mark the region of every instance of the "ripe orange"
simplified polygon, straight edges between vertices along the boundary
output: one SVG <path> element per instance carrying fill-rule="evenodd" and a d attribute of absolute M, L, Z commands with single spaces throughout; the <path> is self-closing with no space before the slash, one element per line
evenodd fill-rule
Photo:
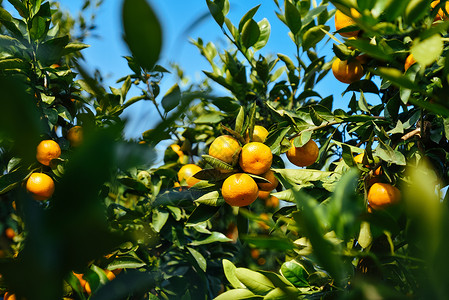
<path fill-rule="evenodd" d="M 16 234 L 15 232 L 12 228 L 8 228 L 5 230 L 5 234 L 8 239 L 12 239 L 14 238 Z"/>
<path fill-rule="evenodd" d="M 437 14 L 434 19 L 434 21 L 445 20 L 449 19 L 448 18 L 446 14 L 444 12 L 442 8 L 440 8 Z M 439 0 L 431 2 L 431 7 L 434 8 L 441 2 Z M 449 14 L 449 2 L 446 2 L 445 5 L 445 9 Z"/>
<path fill-rule="evenodd" d="M 266 207 L 277 208 L 279 205 L 279 200 L 278 198 L 274 196 L 270 196 L 269 198 L 265 200 L 265 205 Z"/>
<path fill-rule="evenodd" d="M 16 298 L 15 294 L 9 293 L 11 292 L 7 292 L 3 295 L 3 299 L 6 300 L 16 300 Z"/>
<path fill-rule="evenodd" d="M 278 179 L 275 176 L 274 172 L 270 170 L 260 176 L 270 181 L 270 183 L 264 182 L 260 182 L 257 184 L 259 188 L 259 190 L 267 191 L 271 191 L 277 187 L 279 183 Z"/>
<path fill-rule="evenodd" d="M 267 191 L 259 190 L 259 194 L 258 197 L 263 200 L 267 200 L 270 196 L 271 191 Z"/>
<path fill-rule="evenodd" d="M 252 141 L 255 142 L 259 142 L 264 143 L 269 133 L 267 129 L 262 126 L 258 125 L 255 125 L 254 128 Z M 246 142 L 249 142 L 249 133 L 247 133 Z"/>
<path fill-rule="evenodd" d="M 356 24 L 352 18 L 348 16 L 341 12 L 341 11 L 337 10 L 335 14 L 335 27 L 337 31 L 348 26 Z M 345 32 L 341 32 L 340 35 L 344 37 L 353 37 L 357 36 L 360 30 L 355 30 L 357 31 Z M 358 17 L 359 13 L 355 10 L 351 10 L 351 14 L 352 13 L 354 17 Z"/>
<path fill-rule="evenodd" d="M 52 159 L 54 159 L 59 158 L 61 154 L 61 150 L 59 146 L 55 141 L 51 140 L 42 140 L 37 147 L 36 155 L 36 159 L 42 164 L 48 166 L 49 166 Z"/>
<path fill-rule="evenodd" d="M 222 189 L 222 195 L 224 199 L 228 204 L 232 206 L 236 206 L 240 207 L 249 205 L 257 199 L 259 192 L 256 182 L 247 174 L 243 173 L 238 173 L 230 176 L 223 182 Z"/>
<path fill-rule="evenodd" d="M 51 197 L 54 192 L 55 187 L 53 179 L 49 176 L 43 173 L 32 173 L 28 179 L 26 184 L 26 188 L 28 192 L 30 192 L 35 200 L 43 201 Z"/>
<path fill-rule="evenodd" d="M 390 184 L 384 183 L 374 183 L 371 187 L 368 192 L 368 201 L 370 206 L 374 209 L 382 209 L 387 207 L 400 201 L 401 195 L 400 190 Z"/>
<path fill-rule="evenodd" d="M 258 142 L 252 142 L 245 145 L 242 149 L 239 161 L 240 166 L 244 172 L 251 173 L 256 175 L 260 175 L 266 172 L 270 169 L 272 162 L 272 156 L 271 149 L 266 145 L 262 143 Z"/>
<path fill-rule="evenodd" d="M 306 144 L 301 147 L 295 147 L 292 139 L 292 147 L 288 150 L 287 155 L 288 160 L 295 165 L 301 167 L 306 167 L 312 165 L 316 161 L 318 157 L 319 151 L 317 144 L 313 140 L 309 140 Z"/>
<path fill-rule="evenodd" d="M 83 128 L 80 126 L 75 126 L 71 128 L 70 128 L 67 133 L 67 139 L 72 147 L 77 147 L 81 145 L 83 138 Z"/>
<path fill-rule="evenodd" d="M 236 139 L 231 136 L 227 135 L 223 135 L 218 137 L 214 140 L 210 146 L 209 151 L 209 155 L 218 159 L 226 163 L 231 165 L 235 165 L 238 159 L 240 151 L 241 151 L 241 147 L 239 143 Z"/>
<path fill-rule="evenodd" d="M 410 54 L 406 59 L 404 66 L 405 71 L 407 71 L 412 65 L 416 63 L 416 59 L 415 61 L 413 54 Z"/>
<path fill-rule="evenodd" d="M 181 151 L 181 146 L 177 144 L 174 144 L 170 145 L 171 148 L 180 158 L 184 156 L 184 154 L 182 150 Z"/>
<path fill-rule="evenodd" d="M 252 250 L 251 248 L 250 254 L 253 259 L 255 259 L 259 258 L 260 254 L 260 251 L 258 249 L 254 248 Z"/>
<path fill-rule="evenodd" d="M 107 270 L 104 270 L 105 273 L 109 281 L 110 281 L 116 278 L 116 276 L 114 272 L 106 269 Z"/>
<path fill-rule="evenodd" d="M 359 80 L 363 77 L 364 71 L 360 61 L 356 59 L 351 61 L 342 61 L 337 57 L 332 64 L 332 70 L 335 78 L 341 82 L 349 84 Z"/>
<path fill-rule="evenodd" d="M 191 187 L 200 181 L 200 180 L 192 176 L 202 170 L 202 168 L 194 164 L 188 164 L 181 167 L 181 168 L 178 173 L 178 178 L 179 182 L 185 181 L 188 186 Z"/>

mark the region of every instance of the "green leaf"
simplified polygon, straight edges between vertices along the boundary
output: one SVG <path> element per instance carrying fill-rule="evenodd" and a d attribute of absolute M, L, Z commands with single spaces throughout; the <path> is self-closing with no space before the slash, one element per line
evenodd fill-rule
<path fill-rule="evenodd" d="M 250 291 L 246 289 L 240 289 L 242 288 L 238 289 L 235 289 L 227 291 L 217 296 L 214 300 L 249 300 L 264 299 L 264 297 L 256 295 L 255 295 Z"/>
<path fill-rule="evenodd" d="M 380 140 L 379 139 L 379 144 L 378 146 L 375 150 L 373 154 L 376 156 L 389 163 L 393 163 L 399 165 L 404 166 L 406 165 L 406 161 L 405 157 L 401 152 L 394 150 L 389 146 Z"/>
<path fill-rule="evenodd" d="M 195 260 L 198 265 L 202 271 L 206 272 L 207 264 L 206 260 L 202 254 L 196 250 L 190 247 L 187 247 L 187 249 Z"/>
<path fill-rule="evenodd" d="M 310 48 L 315 47 L 318 42 L 319 42 L 323 39 L 326 34 L 322 29 L 323 29 L 328 32 L 331 28 L 328 26 L 323 25 L 319 25 L 314 27 L 313 27 L 306 31 L 303 37 L 302 46 L 303 50 L 306 51 Z"/>
<path fill-rule="evenodd" d="M 10 59 L 4 59 L 0 60 L 0 70 L 23 69 L 30 69 L 30 65 L 26 62 L 21 59 L 17 58 L 12 58 Z"/>
<path fill-rule="evenodd" d="M 244 134 L 243 129 L 244 122 L 245 118 L 245 112 L 243 107 L 241 105 L 239 111 L 239 112 L 236 119 L 235 126 L 235 131 L 240 134 Z"/>
<path fill-rule="evenodd" d="M 221 170 L 224 170 L 231 171 L 234 169 L 233 166 L 230 165 L 214 157 L 207 155 L 202 155 L 202 158 L 210 165 L 214 168 Z"/>
<path fill-rule="evenodd" d="M 239 23 L 239 31 L 242 32 L 244 26 L 248 20 L 252 19 L 258 10 L 260 6 L 260 4 L 259 4 L 248 11 L 241 19 Z"/>
<path fill-rule="evenodd" d="M 136 269 L 142 267 L 146 265 L 144 261 L 140 260 L 137 256 L 123 255 L 121 255 L 117 257 L 107 266 L 107 269 L 111 270 L 120 269 Z"/>
<path fill-rule="evenodd" d="M 222 206 L 211 206 L 203 204 L 201 204 L 197 206 L 189 217 L 187 221 L 187 223 L 200 223 L 208 220 L 214 216 L 218 211 L 221 207 Z"/>
<path fill-rule="evenodd" d="M 301 15 L 299 11 L 294 4 L 291 3 L 290 0 L 285 0 L 285 8 L 284 6 L 285 12 L 285 18 L 286 24 L 291 31 L 293 35 L 296 35 L 299 31 L 300 30 L 302 25 L 301 20 Z"/>
<path fill-rule="evenodd" d="M 4 27 L 10 31 L 15 37 L 22 37 L 22 33 L 13 21 L 13 18 L 10 13 L 3 8 L 4 7 L 0 7 L 0 23 L 4 25 Z"/>
<path fill-rule="evenodd" d="M 269 21 L 265 18 L 258 22 L 258 25 L 260 33 L 258 41 L 253 45 L 253 47 L 256 51 L 262 49 L 267 43 L 269 39 L 271 32 L 271 26 L 269 22 Z"/>
<path fill-rule="evenodd" d="M 211 14 L 219 26 L 222 27 L 226 16 L 229 10 L 229 4 L 228 0 L 217 0 L 213 1 L 209 0 L 206 0 L 207 5 Z"/>
<path fill-rule="evenodd" d="M 363 52 L 367 54 L 371 57 L 376 58 L 382 61 L 391 61 L 393 58 L 392 54 L 393 50 L 389 47 L 386 45 L 382 44 L 378 45 L 374 45 L 370 44 L 369 40 L 357 39 L 355 40 L 348 40 L 344 43 L 355 48 L 361 52 Z"/>
<path fill-rule="evenodd" d="M 403 74 L 400 70 L 393 68 L 384 67 L 380 67 L 375 70 L 372 70 L 373 73 L 382 77 L 392 82 L 394 85 L 412 90 L 417 90 L 417 85 L 413 82 L 403 76 Z"/>
<path fill-rule="evenodd" d="M 430 1 L 428 0 L 410 0 L 406 8 L 405 9 L 405 19 L 408 24 L 412 24 L 412 23 L 417 21 L 424 17 L 428 13 L 430 9 L 429 5 Z"/>
<path fill-rule="evenodd" d="M 289 181 L 296 184 L 300 184 L 305 182 L 316 181 L 321 181 L 331 178 L 329 177 L 336 173 L 325 171 L 316 170 L 310 169 L 273 169 L 273 171 L 279 174 L 284 178 Z"/>
<path fill-rule="evenodd" d="M 223 117 L 221 113 L 217 111 L 215 112 L 211 112 L 200 115 L 194 122 L 196 124 L 215 124 L 221 122 L 223 119 Z"/>
<path fill-rule="evenodd" d="M 280 271 L 283 276 L 294 285 L 298 287 L 308 287 L 309 285 L 308 281 L 307 279 L 309 275 L 305 268 L 300 264 L 297 262 L 293 260 L 283 263 L 280 270 Z"/>
<path fill-rule="evenodd" d="M 222 261 L 224 273 L 227 279 L 230 283 L 235 289 L 243 288 L 244 286 L 238 279 L 235 274 L 236 268 L 234 264 L 230 261 L 226 259 L 223 259 Z"/>
<path fill-rule="evenodd" d="M 238 280 L 244 284 L 249 290 L 255 294 L 260 295 L 265 295 L 270 291 L 275 288 L 272 282 L 264 275 L 258 272 L 250 270 L 246 268 L 236 268 L 235 273 Z"/>
<path fill-rule="evenodd" d="M 444 45 L 440 34 L 436 34 L 426 39 L 421 41 L 420 39 L 415 39 L 411 48 L 411 52 L 418 63 L 423 66 L 427 66 L 431 64 L 437 60 L 440 56 L 442 54 Z"/>
<path fill-rule="evenodd" d="M 301 299 L 300 296 L 303 293 L 297 289 L 293 287 L 285 287 L 283 288 L 277 287 L 271 291 L 262 299 L 267 300 L 282 300 L 297 299 Z"/>
<path fill-rule="evenodd" d="M 181 91 L 177 83 L 169 89 L 161 101 L 161 103 L 166 113 L 167 113 L 172 110 L 178 106 L 181 98 Z"/>
<path fill-rule="evenodd" d="M 63 51 L 69 41 L 69 36 L 65 36 L 56 38 L 46 41 L 38 46 L 36 55 L 38 59 L 45 65 L 50 65 L 59 62 L 63 54 Z"/>
<path fill-rule="evenodd" d="M 220 198 L 220 193 L 217 191 L 212 191 L 202 196 L 195 200 L 196 203 L 201 203 L 206 205 L 215 206 L 219 206 L 223 205 L 225 201 L 224 200 L 221 196 Z"/>
<path fill-rule="evenodd" d="M 35 16 L 34 16 L 31 22 L 31 28 L 29 29 L 30 35 L 33 40 L 37 40 L 41 39 L 45 35 L 48 30 L 50 22 L 49 20 L 45 18 L 38 15 L 37 15 Z"/>
<path fill-rule="evenodd" d="M 6 193 L 7 192 L 14 188 L 22 183 L 25 178 L 31 174 L 31 172 L 25 169 L 24 169 L 19 168 L 14 171 L 0 176 L 0 194 Z"/>
<path fill-rule="evenodd" d="M 161 209 L 158 209 L 153 211 L 152 218 L 153 218 L 152 223 L 151 222 L 153 228 L 156 232 L 160 232 L 160 231 L 166 223 L 169 217 L 169 212 L 165 210 Z"/>
<path fill-rule="evenodd" d="M 359 92 L 362 91 L 365 93 L 370 93 L 379 94 L 379 89 L 376 84 L 372 81 L 367 79 L 364 79 L 351 83 L 343 93 L 343 95 L 351 91 Z"/>
<path fill-rule="evenodd" d="M 204 245 L 216 242 L 231 242 L 232 240 L 224 235 L 223 233 L 218 232 L 214 232 L 206 238 L 204 239 L 199 239 L 192 241 L 194 242 L 189 243 L 189 245 L 196 246 L 200 245 Z"/>
<path fill-rule="evenodd" d="M 248 48 L 252 46 L 257 42 L 258 42 L 260 35 L 260 30 L 258 24 L 252 19 L 251 19 L 247 21 L 243 27 L 241 34 L 242 42 L 245 47 Z"/>
<path fill-rule="evenodd" d="M 146 0 L 124 0 L 122 9 L 122 13 L 124 32 L 124 39 L 134 57 L 140 65 L 148 70 L 152 69 L 158 60 L 161 51 L 163 38 L 161 26 L 153 10 Z"/>
<path fill-rule="evenodd" d="M 21 16 L 24 18 L 26 18 L 29 16 L 29 12 L 27 8 L 22 2 L 23 1 L 17 0 L 8 0 L 15 8 L 20 15 Z"/>
<path fill-rule="evenodd" d="M 66 55 L 80 51 L 89 47 L 91 46 L 89 45 L 77 42 L 72 42 L 74 43 L 70 43 L 65 46 L 62 53 L 64 55 Z"/>

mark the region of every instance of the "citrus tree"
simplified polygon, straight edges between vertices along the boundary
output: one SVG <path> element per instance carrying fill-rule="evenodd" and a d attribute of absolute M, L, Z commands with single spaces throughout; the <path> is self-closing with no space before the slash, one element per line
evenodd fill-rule
<path fill-rule="evenodd" d="M 123 0 L 122 13 L 124 37 L 131 54 L 125 58 L 131 71 L 107 91 L 98 75 L 91 75 L 82 65 L 83 40 L 91 29 L 83 24 L 79 35 L 74 34 L 73 20 L 56 5 L 45 1 L 11 0 L 15 13 L 1 8 L 0 84 L 3 92 L 0 114 L 0 175 L 1 285 L 5 299 L 88 299 L 299 299 L 446 298 L 448 261 L 445 255 L 448 215 L 444 189 L 447 185 L 448 105 L 445 98 L 448 82 L 446 62 L 448 15 L 445 1 L 341 1 L 275 0 L 277 16 L 285 25 L 296 52 L 293 56 L 263 52 L 272 32 L 268 18 L 256 19 L 259 5 L 250 10 L 235 25 L 227 16 L 231 8 L 228 0 L 205 1 L 211 15 L 230 42 L 224 50 L 199 38 L 191 41 L 210 65 L 202 82 L 186 82 L 181 69 L 175 69 L 180 81 L 162 95 L 159 84 L 169 70 L 157 64 L 162 44 L 161 24 L 146 0 Z M 161 120 L 155 127 L 143 132 L 139 141 L 124 138 L 122 111 L 140 100 L 154 106 Z M 341 95 L 322 95 L 315 85 L 331 76 L 348 86 L 343 94 L 352 95 L 344 109 L 334 107 L 341 103 Z M 167 146 L 162 164 L 157 164 L 155 146 L 163 141 Z M 214 93 L 218 86 L 226 93 Z"/>

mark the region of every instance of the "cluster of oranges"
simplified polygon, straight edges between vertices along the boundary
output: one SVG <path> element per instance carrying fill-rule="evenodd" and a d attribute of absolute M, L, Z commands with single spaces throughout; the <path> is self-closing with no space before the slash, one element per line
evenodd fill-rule
<path fill-rule="evenodd" d="M 34 172 L 28 177 L 26 184 L 26 189 L 32 195 L 35 200 L 42 201 L 49 199 L 53 194 L 56 187 L 52 178 L 46 174 L 41 172 Z M 61 149 L 58 143 L 52 140 L 43 140 L 38 145 L 36 149 L 36 158 L 38 162 L 45 166 L 50 166 L 52 160 L 60 158 L 61 153 Z M 67 139 L 72 147 L 78 147 L 82 143 L 83 135 L 82 126 L 73 126 L 67 133 Z"/>
<path fill-rule="evenodd" d="M 338 58 L 335 59 L 332 65 L 332 70 L 335 78 L 341 82 L 349 84 L 361 79 L 364 74 L 364 70 L 362 65 L 364 61 L 365 56 L 362 55 L 350 60 L 343 60 L 343 61 Z M 351 16 L 347 16 L 339 10 L 336 11 L 335 16 L 335 27 L 337 31 L 342 29 L 356 24 L 353 19 L 361 16 L 355 9 L 351 9 Z M 354 30 L 356 31 L 344 32 L 340 32 L 339 34 L 344 37 L 351 39 L 355 39 L 358 35 L 361 30 Z"/>
<path fill-rule="evenodd" d="M 240 207 L 249 205 L 259 198 L 265 201 L 266 206 L 271 207 L 277 207 L 279 204 L 279 199 L 269 194 L 278 186 L 279 182 L 271 168 L 273 156 L 270 148 L 264 144 L 269 132 L 262 126 L 255 125 L 253 133 L 252 140 L 250 141 L 248 132 L 246 136 L 245 142 L 242 146 L 239 140 L 229 135 L 222 135 L 216 138 L 211 144 L 208 152 L 209 156 L 223 163 L 223 165 L 217 164 L 214 168 L 223 173 L 231 173 L 224 181 L 221 188 L 221 193 L 225 202 L 232 206 Z M 317 144 L 311 140 L 301 147 L 295 147 L 292 140 L 292 146 L 287 153 L 287 158 L 294 164 L 301 167 L 309 166 L 315 162 L 318 156 L 319 150 Z M 199 166 L 192 164 L 187 164 L 182 167 L 178 173 L 178 178 L 180 182 L 184 182 L 190 187 L 201 181 L 193 176 L 202 170 Z M 233 173 L 236 169 L 238 173 Z"/>
<path fill-rule="evenodd" d="M 399 202 L 401 198 L 401 193 L 399 189 L 392 185 L 388 183 L 383 183 L 379 182 L 379 177 L 382 172 L 380 166 L 372 172 L 374 176 L 368 183 L 369 187 L 367 199 L 368 200 L 369 210 L 373 209 L 377 210 L 384 209 Z M 364 152 L 354 157 L 354 161 L 359 164 L 363 163 L 364 156 Z"/>
<path fill-rule="evenodd" d="M 268 193 L 267 198 L 269 198 L 269 193 L 276 188 L 279 182 L 271 168 L 273 156 L 270 148 L 264 144 L 269 132 L 262 126 L 256 125 L 254 128 L 252 141 L 249 141 L 249 135 L 247 135 L 246 142 L 242 147 L 237 139 L 229 135 L 223 135 L 216 138 L 211 144 L 209 148 L 209 156 L 213 157 L 225 163 L 234 167 L 238 165 L 241 172 L 235 173 L 227 177 L 223 182 L 221 191 L 224 201 L 232 206 L 236 206 L 240 207 L 249 205 L 255 201 L 259 196 L 259 190 Z M 266 181 L 257 183 L 253 177 L 263 177 Z M 217 167 L 222 172 L 228 172 L 228 170 Z"/>
<path fill-rule="evenodd" d="M 335 59 L 332 65 L 332 70 L 336 79 L 344 83 L 350 84 L 351 83 L 361 79 L 365 73 L 363 67 L 365 55 L 360 55 L 351 60 L 343 61 L 338 58 Z M 356 24 L 353 18 L 359 18 L 360 14 L 355 9 L 351 9 L 350 12 L 351 16 L 346 15 L 338 10 L 336 11 L 334 21 L 335 19 L 335 27 L 337 31 Z M 434 22 L 447 20 L 448 17 L 442 8 L 440 8 L 434 18 Z M 349 39 L 355 39 L 361 30 L 355 30 L 348 32 L 339 32 L 340 35 Z M 417 62 L 411 53 L 406 59 L 404 66 L 405 71 L 407 71 L 409 67 Z M 439 0 L 431 2 L 431 8 L 433 9 L 441 3 Z M 445 8 L 446 12 L 449 12 L 449 2 L 445 2 Z"/>
<path fill-rule="evenodd" d="M 73 273 L 78 280 L 80 284 L 83 289 L 83 291 L 90 295 L 92 292 L 89 282 L 84 279 L 84 274 L 77 273 L 73 272 Z M 116 278 L 116 276 L 121 270 L 122 269 L 117 269 L 112 271 L 105 269 L 104 272 L 109 281 L 110 281 Z"/>

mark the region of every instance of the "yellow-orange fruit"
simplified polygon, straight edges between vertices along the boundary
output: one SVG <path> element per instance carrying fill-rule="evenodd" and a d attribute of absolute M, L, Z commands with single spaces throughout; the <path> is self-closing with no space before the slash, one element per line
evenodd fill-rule
<path fill-rule="evenodd" d="M 374 183 L 370 188 L 368 192 L 368 198 L 369 206 L 375 209 L 382 209 L 394 204 L 399 203 L 401 196 L 400 190 L 390 184 L 384 183 Z"/>
<path fill-rule="evenodd" d="M 346 15 L 339 10 L 337 10 L 335 14 L 335 27 L 337 31 L 343 28 L 356 24 L 352 18 Z M 353 37 L 357 36 L 360 30 L 356 30 L 356 31 L 347 32 L 343 32 L 339 33 L 341 36 L 346 37 Z M 358 17 L 359 13 L 355 10 L 351 10 L 351 13 L 355 16 L 353 17 Z"/>
<path fill-rule="evenodd" d="M 271 191 L 269 191 L 259 190 L 259 192 L 258 197 L 263 200 L 265 200 L 269 198 L 271 193 Z"/>
<path fill-rule="evenodd" d="M 278 179 L 275 176 L 274 172 L 270 170 L 268 170 L 268 171 L 261 175 L 260 176 L 270 181 L 269 183 L 265 182 L 261 182 L 257 183 L 259 190 L 267 191 L 271 191 L 277 187 L 279 183 Z"/>
<path fill-rule="evenodd" d="M 445 20 L 449 19 L 448 18 L 446 14 L 444 12 L 442 8 L 441 7 L 438 11 L 437 15 L 435 16 L 434 21 Z M 439 0 L 431 2 L 431 7 L 434 8 L 441 2 Z M 445 5 L 445 9 L 448 14 L 449 12 L 449 2 L 446 2 Z"/>
<path fill-rule="evenodd" d="M 407 56 L 404 66 L 405 71 L 407 71 L 412 65 L 416 63 L 416 59 L 415 61 L 413 54 L 409 54 L 411 55 Z"/>
<path fill-rule="evenodd" d="M 245 145 L 242 149 L 241 154 L 239 160 L 239 164 L 243 171 L 251 174 L 260 175 L 266 172 L 270 169 L 272 162 L 273 157 L 270 148 L 266 145 L 262 143 L 258 142 L 252 142 Z"/>
<path fill-rule="evenodd" d="M 230 176 L 223 182 L 222 189 L 222 195 L 224 199 L 228 204 L 232 206 L 236 206 L 240 207 L 249 205 L 257 199 L 259 192 L 256 182 L 247 174 L 243 173 L 238 173 Z"/>
<path fill-rule="evenodd" d="M 51 140 L 42 140 L 37 147 L 36 152 L 36 158 L 40 163 L 44 165 L 49 166 L 52 159 L 54 159 L 59 158 L 61 154 L 61 150 L 59 146 L 55 141 Z"/>
<path fill-rule="evenodd" d="M 266 207 L 277 208 L 279 205 L 280 200 L 276 197 L 271 195 L 268 199 L 265 200 L 265 205 Z"/>
<path fill-rule="evenodd" d="M 188 186 L 191 187 L 200 181 L 200 180 L 192 176 L 202 170 L 202 168 L 194 164 L 188 164 L 181 167 L 181 168 L 178 173 L 178 178 L 179 182 L 185 181 Z"/>
<path fill-rule="evenodd" d="M 233 165 L 237 162 L 241 148 L 240 144 L 236 139 L 231 136 L 227 135 L 223 135 L 216 138 L 212 143 L 209 148 L 209 155 L 222 161 L 228 164 Z"/>
<path fill-rule="evenodd" d="M 360 61 L 356 60 L 349 61 L 343 61 L 338 58 L 336 58 L 332 64 L 332 69 L 334 77 L 341 82 L 344 83 L 350 84 L 361 79 L 364 75 L 364 71 Z"/>
<path fill-rule="evenodd" d="M 26 184 L 26 188 L 28 192 L 30 192 L 35 200 L 43 201 L 51 197 L 54 192 L 55 187 L 53 179 L 49 176 L 43 173 L 32 173 L 28 179 Z"/>
<path fill-rule="evenodd" d="M 252 141 L 255 142 L 259 142 L 264 143 L 269 133 L 267 129 L 262 126 L 258 125 L 255 125 L 254 128 Z M 249 135 L 247 132 L 246 142 L 249 142 Z"/>
<path fill-rule="evenodd" d="M 82 144 L 83 138 L 83 128 L 80 126 L 75 126 L 71 128 L 70 128 L 67 133 L 67 139 L 72 147 L 78 147 Z"/>
<path fill-rule="evenodd" d="M 309 140 L 306 144 L 301 147 L 295 147 L 292 140 L 292 147 L 288 150 L 287 155 L 288 160 L 295 165 L 301 167 L 306 167 L 312 165 L 317 159 L 319 154 L 319 150 L 317 144 L 313 140 Z"/>

